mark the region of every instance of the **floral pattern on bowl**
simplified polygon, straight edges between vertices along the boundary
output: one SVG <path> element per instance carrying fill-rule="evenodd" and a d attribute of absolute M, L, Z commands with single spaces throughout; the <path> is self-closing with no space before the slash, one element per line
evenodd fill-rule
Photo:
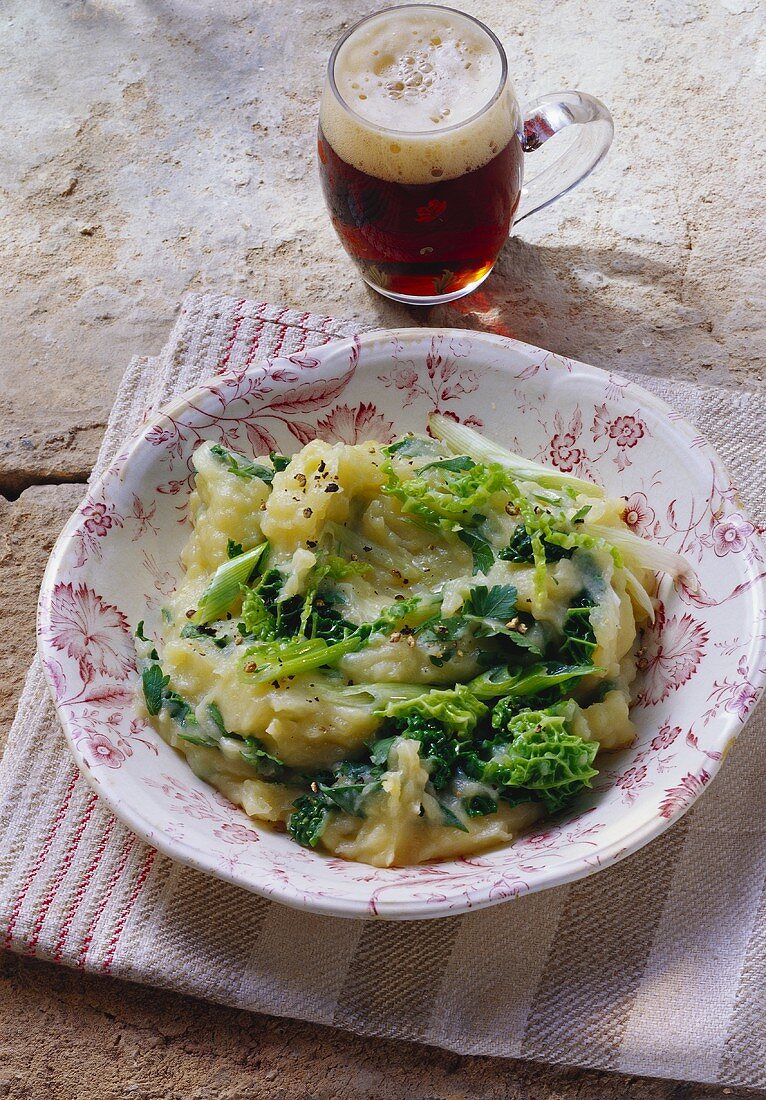
<path fill-rule="evenodd" d="M 144 427 L 91 490 L 56 544 L 44 579 L 39 606 L 39 648 L 52 694 L 74 757 L 87 779 L 122 821 L 168 856 L 287 904 L 326 914 L 404 919 L 450 915 L 583 877 L 635 851 L 673 823 L 706 788 L 757 699 L 766 677 L 766 552 L 717 456 L 695 430 L 659 400 L 622 378 L 506 338 L 472 332 L 414 329 L 375 333 L 222 373 L 172 404 Z M 408 430 L 422 430 L 432 409 L 476 427 L 524 455 L 601 483 L 626 500 L 626 520 L 634 531 L 686 555 L 697 569 L 699 588 L 661 581 L 658 620 L 644 638 L 633 714 L 640 733 L 633 748 L 603 757 L 595 788 L 575 810 L 506 848 L 471 858 L 407 868 L 380 869 L 322 856 L 260 826 L 192 774 L 185 762 L 134 711 L 136 671 L 131 629 L 143 618 L 150 633 L 159 626 L 160 610 L 180 574 L 179 556 L 186 534 L 192 451 L 207 438 L 246 452 L 291 451 L 315 437 L 352 443 L 371 438 L 387 440 Z"/>

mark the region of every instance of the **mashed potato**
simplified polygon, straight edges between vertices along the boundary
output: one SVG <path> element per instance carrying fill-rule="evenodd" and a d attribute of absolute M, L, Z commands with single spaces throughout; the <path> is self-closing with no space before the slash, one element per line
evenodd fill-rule
<path fill-rule="evenodd" d="M 162 638 L 136 637 L 143 670 L 143 704 L 165 740 L 185 755 L 192 769 L 258 821 L 288 831 L 297 842 L 345 858 L 385 867 L 467 855 L 509 842 L 539 817 L 565 809 L 590 784 L 596 751 L 625 748 L 635 735 L 628 711 L 638 622 L 650 612 L 649 575 L 610 543 L 609 530 L 631 539 L 615 505 L 593 486 L 502 454 L 503 461 L 485 461 L 481 437 L 461 427 L 463 446 L 410 436 L 393 445 L 310 442 L 293 457 L 248 458 L 207 442 L 195 452 L 196 487 L 191 500 L 192 531 L 183 554 L 184 575 L 165 612 Z"/>

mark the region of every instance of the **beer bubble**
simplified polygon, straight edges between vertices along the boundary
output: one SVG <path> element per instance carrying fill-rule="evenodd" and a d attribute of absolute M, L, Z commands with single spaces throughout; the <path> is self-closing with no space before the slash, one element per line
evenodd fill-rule
<path fill-rule="evenodd" d="M 404 84 L 400 81 L 388 81 L 386 84 L 386 89 L 390 97 L 395 100 L 401 98 L 404 91 Z"/>

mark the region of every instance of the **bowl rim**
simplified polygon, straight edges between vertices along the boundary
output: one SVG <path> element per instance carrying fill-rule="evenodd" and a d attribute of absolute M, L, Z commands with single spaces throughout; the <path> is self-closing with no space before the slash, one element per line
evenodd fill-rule
<path fill-rule="evenodd" d="M 654 810 L 628 832 L 605 844 L 587 863 L 583 856 L 568 857 L 528 889 L 492 897 L 492 883 L 473 884 L 471 897 L 447 902 L 378 900 L 373 909 L 366 898 L 312 895 L 308 900 L 304 893 L 279 877 L 268 882 L 245 881 L 243 875 L 223 865 L 194 845 L 157 830 L 136 806 L 119 798 L 85 761 L 74 740 L 68 718 L 59 706 L 54 683 L 44 659 L 47 655 L 43 638 L 43 625 L 49 621 L 54 584 L 68 574 L 61 572 L 73 538 L 82 522 L 79 506 L 60 532 L 46 565 L 37 605 L 37 650 L 51 697 L 68 746 L 81 775 L 109 809 L 130 830 L 166 857 L 289 907 L 326 916 L 396 920 L 439 919 L 491 906 L 527 893 L 533 893 L 583 879 L 632 855 L 677 822 L 709 787 L 747 721 L 728 711 L 718 723 L 715 741 L 721 758 L 706 760 L 705 768 L 710 780 L 668 818 Z M 360 354 L 383 341 L 422 342 L 436 337 L 465 338 L 499 348 L 512 348 L 523 353 L 551 354 L 556 362 L 564 361 L 588 376 L 630 386 L 632 394 L 662 418 L 677 433 L 697 442 L 696 451 L 705 455 L 716 470 L 731 484 L 730 474 L 715 449 L 683 415 L 632 379 L 513 338 L 479 330 L 437 327 L 410 327 L 372 330 L 304 349 L 321 357 L 351 352 L 355 345 Z M 97 479 L 88 485 L 88 494 L 94 494 L 145 445 L 147 435 L 168 416 L 176 415 L 227 375 L 208 375 L 201 382 L 165 404 L 139 426 Z M 766 637 L 751 637 L 748 653 L 756 657 L 751 675 L 758 702 L 766 686 Z M 261 357 L 248 366 L 245 376 L 268 362 L 271 366 L 290 357 Z M 753 586 L 761 609 L 766 611 L 766 585 Z M 439 866 L 470 864 L 470 856 L 435 863 Z M 756 532 L 752 538 L 766 557 L 766 545 Z M 737 493 L 737 505 L 744 517 L 748 515 Z M 506 369 L 501 362 L 493 368 L 501 372 Z M 313 852 L 318 859 L 334 858 Z M 406 873 L 407 867 L 390 869 Z M 503 847 L 482 854 L 492 855 Z"/>

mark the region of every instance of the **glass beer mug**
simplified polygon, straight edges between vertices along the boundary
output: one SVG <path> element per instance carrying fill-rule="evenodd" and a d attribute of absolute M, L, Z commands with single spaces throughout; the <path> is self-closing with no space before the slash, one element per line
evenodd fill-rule
<path fill-rule="evenodd" d="M 449 8 L 425 4 L 410 4 L 377 12 L 354 25 L 333 48 L 321 101 L 318 140 L 319 169 L 324 195 L 336 233 L 368 284 L 380 293 L 403 303 L 430 305 L 451 301 L 475 290 L 489 274 L 513 224 L 553 202 L 587 176 L 606 154 L 614 134 L 611 116 L 601 102 L 582 92 L 562 92 L 542 96 L 523 117 L 508 78 L 507 56 L 496 36 L 475 18 Z M 577 123 L 577 137 L 556 162 L 522 187 L 524 155 L 537 149 L 555 133 Z"/>

